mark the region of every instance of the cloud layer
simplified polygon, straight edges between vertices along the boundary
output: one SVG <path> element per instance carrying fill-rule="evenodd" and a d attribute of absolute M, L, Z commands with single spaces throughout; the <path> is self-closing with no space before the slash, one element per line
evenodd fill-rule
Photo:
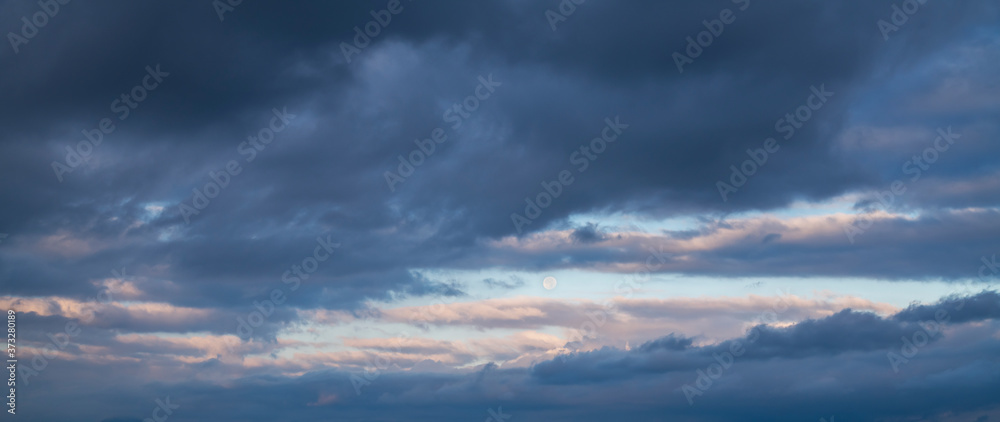
<path fill-rule="evenodd" d="M 519 420 L 803 420 L 986 420 L 999 418 L 996 280 L 1000 206 L 1000 86 L 1000 7 L 992 2 L 628 1 L 372 2 L 217 2 L 95 4 L 0 2 L 0 24 L 10 45 L 0 48 L 0 148 L 0 303 L 18 312 L 23 368 L 41 367 L 21 392 L 25 420 L 144 420 L 157 399 L 169 395 L 183 406 L 170 420 L 398 420 L 482 418 L 508 412 Z M 775 295 L 713 290 L 699 280 L 739 284 L 749 278 L 831 284 L 785 296 L 782 312 L 774 312 Z M 683 389 L 753 327 L 760 339 L 689 403 Z M 896 292 L 890 302 L 873 280 L 976 287 L 932 304 L 905 304 L 930 295 L 931 287 Z M 942 330 L 895 372 L 887 356 L 927 325 L 932 320 Z M 553 291 L 539 289 L 541 277 L 569 273 Z M 872 280 L 870 290 L 843 287 Z"/>

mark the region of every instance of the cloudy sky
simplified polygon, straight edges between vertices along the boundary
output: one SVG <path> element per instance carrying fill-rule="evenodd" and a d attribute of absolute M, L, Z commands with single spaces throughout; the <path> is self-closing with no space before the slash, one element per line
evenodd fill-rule
<path fill-rule="evenodd" d="M 8 44 L 0 47 L 0 299 L 16 332 L 15 410 L 5 398 L 6 421 L 400 421 L 404 420 L 583 421 L 1000 421 L 1000 170 L 1000 5 L 989 0 L 712 1 L 504 0 L 486 2 L 383 0 L 345 2 L 236 0 L 103 2 L 0 1 L 0 26 Z"/>

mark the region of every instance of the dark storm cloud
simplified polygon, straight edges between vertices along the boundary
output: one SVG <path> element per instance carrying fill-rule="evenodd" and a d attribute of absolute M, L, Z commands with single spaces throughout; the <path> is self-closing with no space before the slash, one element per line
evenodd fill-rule
<path fill-rule="evenodd" d="M 563 169 L 574 171 L 576 180 L 527 230 L 535 232 L 576 212 L 623 211 L 659 216 L 698 212 L 727 212 L 780 206 L 797 197 L 824 198 L 852 189 L 880 187 L 884 179 L 859 167 L 860 154 L 828 147 L 845 125 L 850 106 L 872 102 L 863 93 L 879 82 L 876 70 L 889 59 L 922 66 L 947 56 L 968 37 L 964 28 L 981 27 L 997 14 L 995 4 L 949 4 L 913 17 L 913 23 L 884 43 L 873 23 L 891 12 L 890 3 L 754 3 L 681 75 L 668 54 L 684 48 L 685 40 L 728 4 L 587 3 L 552 33 L 543 14 L 549 5 L 517 2 L 478 4 L 408 3 L 372 43 L 346 64 L 339 48 L 379 5 L 242 3 L 221 23 L 209 4 L 186 3 L 68 4 L 18 55 L 5 50 L 1 67 L 5 95 L 3 173 L 17 183 L 0 194 L 7 206 L 0 213 L 8 232 L 25 247 L 60 233 L 89 245 L 69 266 L 51 269 L 58 256 L 38 251 L 22 260 L 4 252 L 2 278 L 19 295 L 88 294 L 87 281 L 121 264 L 169 267 L 160 277 L 179 287 L 166 300 L 206 304 L 235 302 L 294 264 L 316 235 L 329 233 L 346 245 L 341 255 L 324 264 L 315 279 L 352 286 L 324 300 L 325 306 L 341 306 L 391 290 L 430 293 L 406 268 L 459 265 L 480 239 L 515 233 L 509 217 Z M 774 135 L 773 122 L 805 101 L 812 85 L 823 85 L 837 94 L 729 202 L 722 202 L 713 187 L 716 180 L 729 178 L 728 165 L 746 160 L 745 150 Z M 996 134 L 995 125 L 982 123 L 982 106 L 947 122 L 981 128 L 963 135 L 972 148 L 955 152 L 952 163 L 934 168 L 940 174 L 994 166 L 986 139 Z M 106 116 L 117 125 L 85 164 L 58 182 L 50 166 Z M 382 177 L 436 127 L 445 129 L 448 139 L 392 193 Z M 192 188 L 200 189 L 232 159 L 243 169 L 188 225 L 177 205 L 191 204 Z M 569 159 L 599 134 L 605 118 L 617 116 L 630 127 L 582 173 Z M 170 75 L 121 122 L 109 108 L 110 103 L 142 82 L 147 67 L 159 64 Z M 491 75 L 503 84 L 457 129 L 441 119 L 443 111 L 475 92 L 478 76 Z M 285 108 L 297 117 L 249 162 L 238 145 L 267 125 L 272 108 Z M 13 11 L 3 23 L 12 29 L 35 5 L 5 5 Z M 951 110 L 927 111 L 944 125 Z M 583 243 L 595 239 L 584 229 L 575 236 Z M 43 273 L 39 283 L 13 283 Z M 969 81 L 982 84 L 981 65 Z M 165 209 L 149 216 L 149 203 Z"/>

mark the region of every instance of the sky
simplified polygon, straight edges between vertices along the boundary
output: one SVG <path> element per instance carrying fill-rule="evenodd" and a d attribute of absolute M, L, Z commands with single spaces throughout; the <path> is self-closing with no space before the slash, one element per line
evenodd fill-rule
<path fill-rule="evenodd" d="M 1000 421 L 1000 91 L 1000 4 L 987 0 L 712 1 L 502 0 L 485 2 L 384 0 L 346 2 L 231 0 L 110 2 L 0 0 L 0 152 L 0 302 L 8 314 L 8 388 L 4 420 L 47 421 L 608 421 Z"/>

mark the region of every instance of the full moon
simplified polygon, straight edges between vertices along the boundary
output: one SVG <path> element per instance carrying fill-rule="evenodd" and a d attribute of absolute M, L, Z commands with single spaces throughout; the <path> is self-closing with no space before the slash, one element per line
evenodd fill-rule
<path fill-rule="evenodd" d="M 543 287 L 548 290 L 551 290 L 555 288 L 557 284 L 557 279 L 551 276 L 548 276 L 543 279 Z"/>

